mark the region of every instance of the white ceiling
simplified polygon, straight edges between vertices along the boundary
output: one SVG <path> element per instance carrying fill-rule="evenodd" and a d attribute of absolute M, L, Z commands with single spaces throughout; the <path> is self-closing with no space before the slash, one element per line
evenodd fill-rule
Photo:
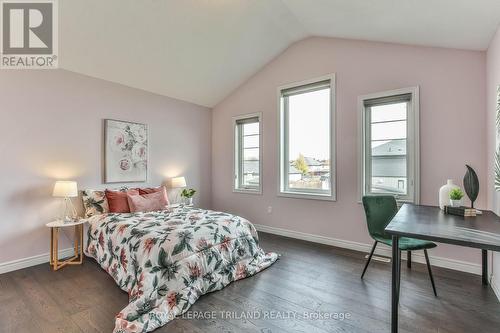
<path fill-rule="evenodd" d="M 59 2 L 60 67 L 76 72 L 210 107 L 215 105 L 263 66 L 294 42 L 309 36 L 324 36 L 478 50 L 486 49 L 500 21 L 500 0 L 161 0 L 73 0 Z"/>

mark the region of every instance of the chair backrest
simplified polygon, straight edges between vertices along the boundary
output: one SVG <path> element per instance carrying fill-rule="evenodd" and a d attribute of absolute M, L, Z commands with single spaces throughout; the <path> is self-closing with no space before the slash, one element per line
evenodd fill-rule
<path fill-rule="evenodd" d="M 381 196 L 364 196 L 362 200 L 364 208 L 369 232 L 372 237 L 376 236 L 391 240 L 391 236 L 385 233 L 384 229 L 396 214 L 398 210 L 396 201 L 393 196 L 385 195 Z"/>

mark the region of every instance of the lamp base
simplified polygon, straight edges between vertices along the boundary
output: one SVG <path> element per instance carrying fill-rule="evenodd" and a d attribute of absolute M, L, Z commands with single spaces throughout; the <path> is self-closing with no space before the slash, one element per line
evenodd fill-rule
<path fill-rule="evenodd" d="M 64 216 L 62 220 L 65 223 L 71 223 L 76 221 L 78 219 L 68 216 Z"/>
<path fill-rule="evenodd" d="M 61 220 L 65 223 L 69 223 L 73 222 L 77 220 L 77 215 L 76 210 L 70 198 L 65 196 L 64 201 L 64 208 L 61 216 Z"/>

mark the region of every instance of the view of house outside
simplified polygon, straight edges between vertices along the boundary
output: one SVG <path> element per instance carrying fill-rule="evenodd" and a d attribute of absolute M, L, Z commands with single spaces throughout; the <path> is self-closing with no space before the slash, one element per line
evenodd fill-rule
<path fill-rule="evenodd" d="M 260 154 L 259 137 L 260 133 L 259 128 L 259 123 L 257 122 L 250 123 L 244 124 L 242 128 L 243 146 L 243 185 L 248 186 L 259 186 L 260 181 L 259 168 L 259 158 Z"/>
<path fill-rule="evenodd" d="M 329 88 L 291 96 L 289 98 L 288 129 L 289 133 L 288 154 L 289 159 L 288 178 L 288 189 L 323 190 L 330 190 L 330 176 L 331 172 L 330 157 L 330 90 Z"/>
<path fill-rule="evenodd" d="M 406 159 L 406 139 L 402 139 L 400 140 L 391 140 L 372 148 L 372 182 L 371 187 L 373 193 L 407 194 Z"/>
<path fill-rule="evenodd" d="M 329 190 L 330 186 L 331 164 L 329 158 L 329 88 L 289 97 L 289 136 L 288 155 L 290 159 L 288 169 L 288 189 Z M 375 106 L 371 108 L 371 193 L 406 194 L 408 190 L 407 161 L 406 119 L 407 107 L 406 103 L 397 103 Z M 259 185 L 259 167 L 258 124 L 246 124 L 244 136 L 244 185 Z"/>
<path fill-rule="evenodd" d="M 326 190 L 329 188 L 330 168 L 330 160 L 318 160 L 314 158 L 301 155 L 298 159 L 290 162 L 289 167 L 289 187 L 292 189 L 321 189 Z M 257 158 L 252 160 L 246 160 L 244 167 L 245 172 L 244 177 L 244 183 L 248 185 L 259 185 L 259 162 Z"/>
<path fill-rule="evenodd" d="M 330 185 L 330 160 L 320 160 L 299 154 L 299 156 L 295 161 L 290 161 L 289 172 L 289 188 L 294 189 L 315 189 L 328 190 Z"/>
<path fill-rule="evenodd" d="M 288 173 L 288 188 L 298 190 L 302 189 L 311 190 L 330 190 L 330 176 L 331 172 L 330 157 L 330 88 L 290 96 L 288 102 L 288 149 L 287 154 L 289 158 Z M 258 128 L 245 128 L 245 140 L 244 145 L 245 149 L 244 164 L 244 184 L 250 185 L 259 183 L 259 151 L 256 147 L 256 142 L 246 144 L 246 136 L 258 134 Z"/>
<path fill-rule="evenodd" d="M 252 159 L 244 161 L 244 167 L 243 182 L 245 185 L 254 186 L 258 186 L 259 184 L 259 160 L 257 159 Z"/>
<path fill-rule="evenodd" d="M 408 193 L 407 162 L 407 102 L 397 103 L 380 105 L 371 107 L 371 192 L 376 193 L 399 194 L 405 195 Z"/>

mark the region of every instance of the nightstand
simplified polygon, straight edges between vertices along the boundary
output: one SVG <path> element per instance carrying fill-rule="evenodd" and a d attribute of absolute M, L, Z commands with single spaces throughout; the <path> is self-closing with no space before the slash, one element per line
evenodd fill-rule
<path fill-rule="evenodd" d="M 83 226 L 86 221 L 82 220 L 70 222 L 65 222 L 61 220 L 57 220 L 46 224 L 47 227 L 51 228 L 50 249 L 50 264 L 55 272 L 57 270 L 67 265 L 73 265 L 82 264 L 83 260 Z M 74 227 L 74 256 L 65 260 L 60 261 L 58 257 L 59 228 Z"/>

